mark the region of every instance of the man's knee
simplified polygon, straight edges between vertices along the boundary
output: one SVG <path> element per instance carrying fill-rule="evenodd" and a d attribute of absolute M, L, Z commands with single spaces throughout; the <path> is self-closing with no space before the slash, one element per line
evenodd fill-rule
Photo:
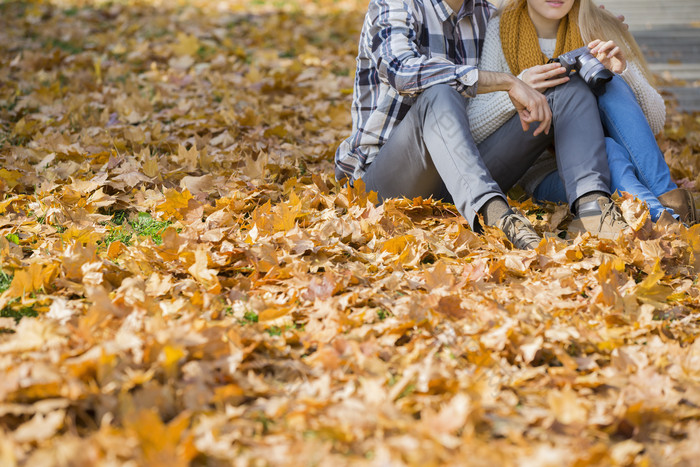
<path fill-rule="evenodd" d="M 448 137 L 453 137 L 460 133 L 465 133 L 471 138 L 468 119 L 466 116 L 466 99 L 453 88 L 445 84 L 431 86 L 431 87 L 422 92 L 415 104 L 419 106 L 420 112 L 423 116 L 423 121 L 426 122 L 429 113 L 432 113 L 430 122 L 434 118 L 441 132 Z"/>
<path fill-rule="evenodd" d="M 448 111 L 452 108 L 466 108 L 465 98 L 452 87 L 446 84 L 438 84 L 430 87 L 421 93 L 416 103 L 422 105 L 429 105 L 437 108 L 443 111 Z"/>
<path fill-rule="evenodd" d="M 443 97 L 451 98 L 455 96 L 461 96 L 454 88 L 447 84 L 437 84 L 428 88 L 421 93 L 420 97 L 426 98 L 431 101 L 440 98 L 445 98 Z"/>
<path fill-rule="evenodd" d="M 570 81 L 559 86 L 557 99 L 564 101 L 569 105 L 579 105 L 587 103 L 597 106 L 596 98 L 588 86 L 578 74 L 575 74 L 570 77 Z"/>

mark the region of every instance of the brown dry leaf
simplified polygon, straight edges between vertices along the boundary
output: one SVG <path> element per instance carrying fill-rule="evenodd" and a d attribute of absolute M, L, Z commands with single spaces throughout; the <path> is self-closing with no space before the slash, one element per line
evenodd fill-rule
<path fill-rule="evenodd" d="M 580 424 L 585 423 L 588 414 L 586 407 L 575 392 L 568 387 L 561 391 L 550 391 L 547 396 L 548 402 L 554 416 L 561 423 L 566 425 L 575 424 Z"/>
<path fill-rule="evenodd" d="M 642 203 L 623 193 L 617 201 L 636 232 L 612 243 L 587 235 L 568 241 L 557 237 L 569 207 L 522 198 L 512 201 L 548 238 L 533 252 L 514 251 L 497 229 L 476 235 L 454 206 L 432 198 L 389 199 L 380 204 L 360 180 L 351 185 L 334 180 L 333 157 L 338 143 L 351 132 L 350 110 L 358 39 L 367 1 L 242 2 L 83 2 L 43 2 L 3 2 L 0 11 L 0 227 L 0 464 L 153 465 L 505 465 L 693 465 L 697 458 L 700 423 L 698 379 L 700 226 L 658 229 Z M 657 139 L 676 183 L 700 198 L 700 118 L 669 107 L 666 129 Z"/>
<path fill-rule="evenodd" d="M 61 410 L 52 412 L 45 415 L 41 413 L 37 413 L 31 420 L 21 425 L 11 434 L 15 442 L 23 443 L 43 441 L 50 438 L 55 435 L 58 430 L 62 427 L 65 417 L 65 412 Z"/>

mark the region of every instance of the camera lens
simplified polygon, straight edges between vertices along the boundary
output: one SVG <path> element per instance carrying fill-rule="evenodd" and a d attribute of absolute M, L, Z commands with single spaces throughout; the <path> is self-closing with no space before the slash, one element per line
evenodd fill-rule
<path fill-rule="evenodd" d="M 605 93 L 605 84 L 613 78 L 613 74 L 598 60 L 589 53 L 585 53 L 578 57 L 577 65 L 578 71 L 581 77 L 588 85 L 594 94 L 599 96 Z"/>
<path fill-rule="evenodd" d="M 594 94 L 594 95 L 599 96 L 603 95 L 605 92 L 605 87 L 606 83 L 610 81 L 613 76 L 609 70 L 605 69 L 604 71 L 593 75 L 586 81 L 589 87 Z"/>

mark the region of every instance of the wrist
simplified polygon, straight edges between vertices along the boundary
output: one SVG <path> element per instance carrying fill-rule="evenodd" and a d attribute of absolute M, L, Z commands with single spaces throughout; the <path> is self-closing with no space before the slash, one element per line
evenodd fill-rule
<path fill-rule="evenodd" d="M 511 74 L 504 74 L 505 75 L 504 77 L 506 89 L 505 90 L 509 92 L 520 82 L 521 82 L 521 79 Z"/>
<path fill-rule="evenodd" d="M 485 93 L 499 91 L 504 91 L 508 92 L 511 90 L 518 80 L 512 74 L 503 72 L 482 71 L 480 72 L 479 87 L 478 93 Z"/>

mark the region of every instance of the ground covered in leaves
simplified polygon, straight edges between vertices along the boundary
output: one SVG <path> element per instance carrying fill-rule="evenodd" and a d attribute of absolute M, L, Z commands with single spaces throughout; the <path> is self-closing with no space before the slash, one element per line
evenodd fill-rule
<path fill-rule="evenodd" d="M 0 2 L 0 314 L 0 464 L 5 465 L 460 465 L 691 465 L 700 455 L 700 319 L 700 227 L 660 230 L 649 223 L 644 206 L 626 197 L 617 199 L 636 232 L 615 242 L 586 237 L 563 242 L 566 207 L 514 200 L 549 238 L 535 251 L 514 251 L 497 231 L 475 236 L 452 206 L 431 200 L 394 200 L 377 207 L 362 190 L 338 186 L 332 176 L 332 154 L 350 128 L 349 109 L 356 45 L 365 3 L 302 1 L 276 3 L 96 4 Z M 671 112 L 660 143 L 677 182 L 691 189 L 700 186 L 700 118 Z"/>

